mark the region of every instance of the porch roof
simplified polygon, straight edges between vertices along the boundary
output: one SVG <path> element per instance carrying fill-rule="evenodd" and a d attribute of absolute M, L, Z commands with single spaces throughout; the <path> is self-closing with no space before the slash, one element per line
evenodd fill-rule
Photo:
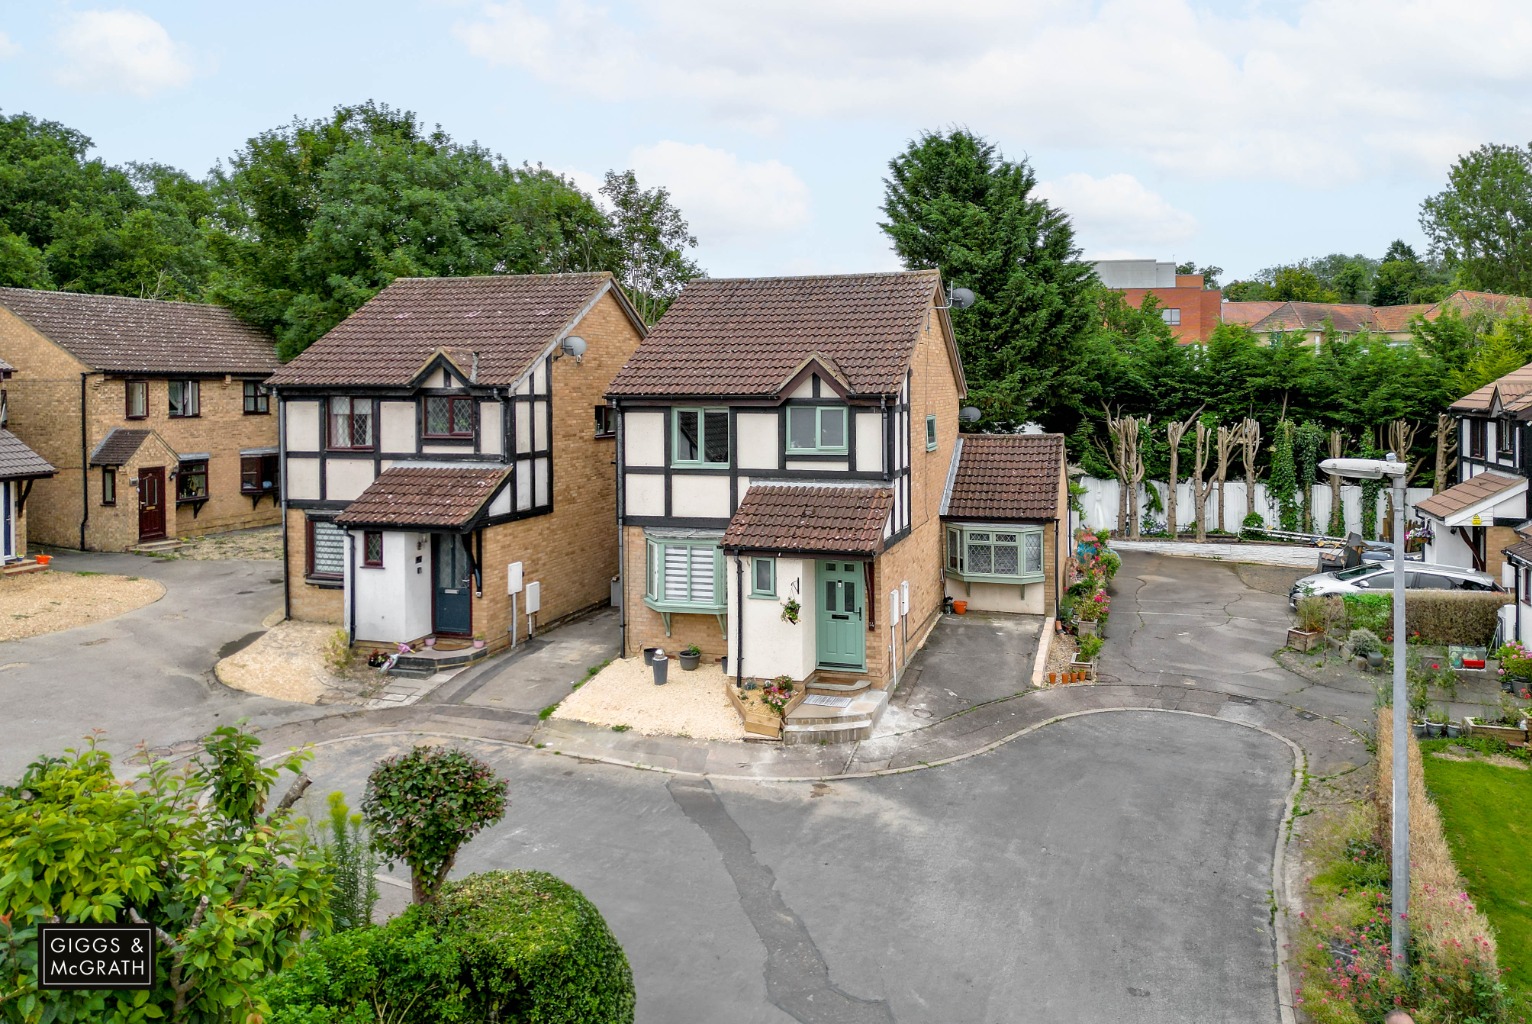
<path fill-rule="evenodd" d="M 1417 511 L 1440 521 L 1450 527 L 1468 524 L 1474 516 L 1479 515 L 1500 502 L 1525 492 L 1529 486 L 1527 478 L 1488 470 L 1418 503 L 1415 507 Z"/>
<path fill-rule="evenodd" d="M 1059 499 L 1065 467 L 1063 434 L 1020 434 L 998 435 L 971 434 L 958 437 L 955 470 L 940 512 L 948 518 L 1011 521 L 1060 519 Z"/>
<path fill-rule="evenodd" d="M 424 467 L 394 466 L 381 473 L 334 521 L 341 526 L 368 526 L 425 529 L 460 530 L 466 528 L 490 501 L 509 476 L 511 467 L 478 465 L 459 467 Z"/>
<path fill-rule="evenodd" d="M 720 545 L 726 549 L 806 554 L 875 555 L 883 549 L 885 525 L 893 505 L 892 489 L 850 486 L 754 485 L 750 487 L 733 515 Z"/>
<path fill-rule="evenodd" d="M 131 460 L 141 446 L 152 435 L 149 429 L 119 428 L 111 430 L 102 440 L 91 454 L 89 462 L 90 466 L 122 466 Z"/>
<path fill-rule="evenodd" d="M 0 429 L 0 480 L 23 479 L 50 477 L 55 474 L 55 468 L 28 446 L 8 430 Z"/>

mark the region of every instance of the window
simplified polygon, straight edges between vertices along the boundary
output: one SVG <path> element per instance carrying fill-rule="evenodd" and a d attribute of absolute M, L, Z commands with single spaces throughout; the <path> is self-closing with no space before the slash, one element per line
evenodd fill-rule
<path fill-rule="evenodd" d="M 787 453 L 842 454 L 848 452 L 847 431 L 847 408 L 839 406 L 789 406 L 787 410 Z"/>
<path fill-rule="evenodd" d="M 938 443 L 937 438 L 937 423 L 935 414 L 926 416 L 926 450 L 931 451 L 936 449 Z"/>
<path fill-rule="evenodd" d="M 617 410 L 613 403 L 594 406 L 594 433 L 596 437 L 608 437 L 615 436 L 617 423 Z"/>
<path fill-rule="evenodd" d="M 1514 453 L 1514 445 L 1515 429 L 1514 420 L 1508 416 L 1500 419 L 1497 425 L 1497 454 L 1504 457 L 1511 457 Z"/>
<path fill-rule="evenodd" d="M 1041 529 L 1033 527 L 1000 527 L 948 526 L 947 531 L 947 571 L 962 579 L 995 582 L 1037 582 L 1043 579 L 1043 539 Z"/>
<path fill-rule="evenodd" d="M 309 578 L 341 580 L 344 573 L 344 532 L 330 520 L 309 518 L 307 522 L 307 569 Z"/>
<path fill-rule="evenodd" d="M 1475 458 L 1484 458 L 1487 448 L 1487 421 L 1479 418 L 1470 418 L 1465 420 L 1467 436 L 1467 451 L 1469 456 Z"/>
<path fill-rule="evenodd" d="M 379 531 L 365 531 L 363 535 L 363 557 L 362 566 L 370 568 L 383 567 L 383 534 Z"/>
<path fill-rule="evenodd" d="M 424 435 L 428 437 L 445 438 L 472 438 L 474 434 L 474 399 L 467 396 L 426 396 L 425 403 Z"/>
<path fill-rule="evenodd" d="M 174 419 L 200 416 L 200 382 L 193 380 L 173 381 L 168 382 L 169 406 L 169 415 Z"/>
<path fill-rule="evenodd" d="M 147 408 L 148 402 L 148 382 L 140 380 L 136 381 L 130 380 L 125 383 L 125 414 L 128 419 L 137 419 L 146 418 L 148 414 Z"/>
<path fill-rule="evenodd" d="M 728 411 L 723 409 L 679 408 L 674 410 L 672 463 L 676 465 L 728 465 L 730 444 Z"/>
<path fill-rule="evenodd" d="M 263 455 L 241 455 L 241 493 L 248 495 L 277 495 L 281 492 L 279 486 L 280 458 L 276 453 Z"/>
<path fill-rule="evenodd" d="M 1165 308 L 1160 311 L 1162 320 L 1165 324 L 1178 327 L 1181 323 L 1181 310 L 1178 308 Z"/>
<path fill-rule="evenodd" d="M 269 414 L 269 395 L 261 381 L 243 381 L 243 413 L 248 414 Z"/>
<path fill-rule="evenodd" d="M 721 575 L 721 550 L 715 542 L 679 542 L 648 540 L 648 579 L 645 598 L 653 604 L 680 609 L 690 608 L 707 611 L 719 610 L 724 603 Z"/>
<path fill-rule="evenodd" d="M 329 399 L 329 424 L 328 447 L 332 449 L 370 449 L 372 445 L 372 400 L 367 398 L 333 397 Z"/>
<path fill-rule="evenodd" d="M 752 559 L 752 578 L 751 597 L 776 598 L 775 574 L 775 560 L 771 558 L 756 557 Z"/>
<path fill-rule="evenodd" d="M 179 464 L 177 479 L 177 502 L 201 501 L 208 499 L 208 459 L 204 458 L 182 459 Z"/>
<path fill-rule="evenodd" d="M 101 504 L 105 506 L 112 506 L 116 504 L 116 467 L 103 467 L 102 473 Z"/>

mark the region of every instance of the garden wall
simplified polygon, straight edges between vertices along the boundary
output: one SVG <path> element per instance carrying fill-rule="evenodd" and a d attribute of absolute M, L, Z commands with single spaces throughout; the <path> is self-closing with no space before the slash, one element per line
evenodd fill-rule
<path fill-rule="evenodd" d="M 1225 486 L 1225 530 L 1237 534 L 1247 511 L 1252 510 L 1262 515 L 1267 528 L 1280 529 L 1280 519 L 1275 500 L 1268 497 L 1265 482 L 1256 483 L 1254 509 L 1247 509 L 1244 481 L 1230 479 Z M 1084 510 L 1083 522 L 1092 526 L 1106 525 L 1115 529 L 1117 524 L 1119 484 L 1118 480 L 1084 477 L 1081 481 L 1087 490 L 1082 500 Z M 1361 532 L 1362 488 L 1358 485 L 1348 484 L 1341 487 L 1343 510 L 1347 532 Z M 1177 528 L 1183 531 L 1198 518 L 1189 480 L 1178 483 Z M 1313 488 L 1315 532 L 1325 533 L 1331 509 L 1331 490 L 1327 484 Z M 1144 489 L 1154 486 L 1164 506 L 1168 487 L 1166 481 L 1146 481 L 1140 488 L 1140 518 L 1150 508 Z M 1431 488 L 1408 488 L 1406 518 L 1412 518 L 1415 504 L 1431 496 Z M 1207 515 L 1208 529 L 1217 529 L 1217 486 L 1209 495 Z M 1387 513 L 1386 497 L 1380 491 L 1377 508 L 1377 527 L 1381 535 Z M 1154 520 L 1162 524 L 1166 521 L 1164 512 L 1153 513 Z"/>

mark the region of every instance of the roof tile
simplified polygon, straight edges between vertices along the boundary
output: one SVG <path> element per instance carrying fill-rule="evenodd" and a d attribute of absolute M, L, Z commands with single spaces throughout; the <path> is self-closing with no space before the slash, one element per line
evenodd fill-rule
<path fill-rule="evenodd" d="M 122 466 L 129 462 L 141 446 L 151 435 L 151 431 L 147 429 L 113 428 L 102 440 L 91 454 L 89 462 L 90 466 Z"/>
<path fill-rule="evenodd" d="M 1005 435 L 961 434 L 959 461 L 944 515 L 951 518 L 1011 521 L 1059 518 L 1058 496 L 1065 467 L 1063 434 L 1021 434 Z"/>
<path fill-rule="evenodd" d="M 1443 520 L 1512 488 L 1527 483 L 1526 478 L 1488 470 L 1415 504 L 1416 510 Z"/>
<path fill-rule="evenodd" d="M 12 433 L 0 427 L 0 480 L 22 479 L 52 476 L 55 472 L 55 468 Z"/>
<path fill-rule="evenodd" d="M 468 525 L 491 499 L 510 472 L 510 467 L 498 464 L 447 467 L 393 466 L 382 473 L 334 520 L 342 526 L 380 526 L 451 529 L 461 529 Z"/>
<path fill-rule="evenodd" d="M 885 528 L 894 501 L 891 489 L 855 486 L 754 484 L 748 489 L 730 521 L 722 541 L 723 548 L 809 554 L 873 555 L 883 549 Z"/>

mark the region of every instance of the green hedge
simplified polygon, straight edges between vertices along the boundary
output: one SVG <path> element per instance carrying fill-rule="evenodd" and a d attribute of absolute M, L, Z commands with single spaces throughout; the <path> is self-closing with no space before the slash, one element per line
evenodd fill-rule
<path fill-rule="evenodd" d="M 1436 645 L 1463 645 L 1488 646 L 1497 626 L 1498 609 L 1512 599 L 1509 595 L 1500 593 L 1424 590 L 1411 590 L 1405 604 L 1406 628 L 1410 635 L 1418 634 L 1420 642 Z M 1347 629 L 1369 629 L 1381 637 L 1390 637 L 1393 631 L 1392 595 L 1384 593 L 1346 594 L 1342 597 Z"/>
<path fill-rule="evenodd" d="M 628 960 L 594 905 L 573 887 L 543 872 L 489 872 L 444 886 L 435 904 L 412 908 L 383 926 L 348 931 L 306 943 L 296 961 L 264 984 L 263 993 L 273 1010 L 268 1024 L 368 1024 L 395 1020 L 421 1024 L 500 1022 L 507 1024 L 632 1024 L 636 997 Z"/>

